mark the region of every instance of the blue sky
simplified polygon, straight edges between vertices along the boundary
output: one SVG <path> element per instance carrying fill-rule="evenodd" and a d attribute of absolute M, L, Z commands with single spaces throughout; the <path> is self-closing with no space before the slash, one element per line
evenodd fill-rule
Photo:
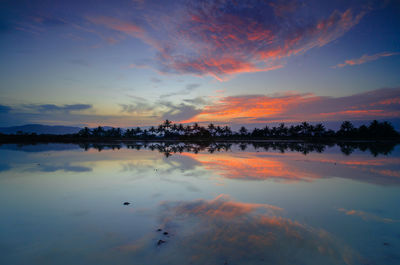
<path fill-rule="evenodd" d="M 262 124 L 279 121 L 288 122 L 311 121 L 334 122 L 338 120 L 366 121 L 374 119 L 398 121 L 400 116 L 400 4 L 395 1 L 333 1 L 329 2 L 285 0 L 269 1 L 254 0 L 244 1 L 135 1 L 13 1 L 1 1 L 0 22 L 0 127 L 30 123 L 89 126 L 106 125 L 126 127 L 155 125 L 168 118 L 176 122 L 214 122 L 220 124 Z"/>

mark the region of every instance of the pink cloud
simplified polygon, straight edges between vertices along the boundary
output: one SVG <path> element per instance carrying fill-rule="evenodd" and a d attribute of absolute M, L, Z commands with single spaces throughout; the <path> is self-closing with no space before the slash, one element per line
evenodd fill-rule
<path fill-rule="evenodd" d="M 140 22 L 140 28 L 136 23 L 112 17 L 88 17 L 90 22 L 140 39 L 155 49 L 157 62 L 154 67 L 160 71 L 166 73 L 192 74 L 201 76 L 208 75 L 222 81 L 236 74 L 253 72 L 270 71 L 283 67 L 286 58 L 303 53 L 315 47 L 321 47 L 339 38 L 360 22 L 366 11 L 355 11 L 350 8 L 343 11 L 335 10 L 325 17 L 318 17 L 319 14 L 305 16 L 303 11 L 306 7 L 295 1 L 276 1 L 272 3 L 254 3 L 250 1 L 243 1 L 233 4 L 229 1 L 209 1 L 205 2 L 188 1 L 184 3 L 177 3 L 169 7 L 167 13 L 164 7 L 152 6 L 134 18 Z"/>
<path fill-rule="evenodd" d="M 95 24 L 102 25 L 114 30 L 122 32 L 128 35 L 131 35 L 135 37 L 140 37 L 143 32 L 143 29 L 133 23 L 125 22 L 115 18 L 103 16 L 99 16 L 101 17 L 87 17 L 87 19 L 91 22 Z"/>
<path fill-rule="evenodd" d="M 379 59 L 383 57 L 387 57 L 391 56 L 398 55 L 400 54 L 399 52 L 381 52 L 383 53 L 378 53 L 373 55 L 369 55 L 365 54 L 359 58 L 351 59 L 347 60 L 343 63 L 338 64 L 332 67 L 335 68 L 341 68 L 347 66 L 351 66 L 363 64 L 367 62 L 372 61 Z"/>

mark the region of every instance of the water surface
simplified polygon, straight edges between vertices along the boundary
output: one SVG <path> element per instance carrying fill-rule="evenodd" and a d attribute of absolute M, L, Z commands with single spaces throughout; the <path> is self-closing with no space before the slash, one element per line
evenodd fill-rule
<path fill-rule="evenodd" d="M 330 145 L 311 145 L 284 143 L 200 145 L 196 144 L 147 144 L 133 143 L 110 145 L 88 144 L 79 146 L 71 144 L 0 145 L 0 264 L 7 264 L 400 264 L 400 146 Z"/>

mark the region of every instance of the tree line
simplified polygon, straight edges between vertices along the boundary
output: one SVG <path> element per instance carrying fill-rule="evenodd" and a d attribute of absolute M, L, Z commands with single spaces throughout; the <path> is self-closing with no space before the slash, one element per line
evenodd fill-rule
<path fill-rule="evenodd" d="M 368 125 L 362 125 L 358 128 L 348 121 L 344 121 L 341 125 L 339 130 L 335 131 L 330 129 L 326 129 L 324 125 L 320 123 L 313 125 L 307 122 L 296 125 L 287 126 L 283 123 L 277 126 L 270 127 L 267 125 L 262 128 L 256 128 L 249 130 L 243 126 L 237 131 L 233 131 L 229 126 L 216 126 L 212 123 L 207 126 L 201 126 L 197 123 L 190 125 L 185 125 L 173 123 L 166 119 L 163 123 L 156 127 L 151 127 L 147 129 L 143 129 L 139 127 L 125 130 L 118 128 L 105 129 L 100 126 L 93 129 L 86 127 L 81 130 L 75 136 L 81 138 L 94 138 L 135 139 L 174 139 L 178 140 L 197 139 L 267 139 L 271 138 L 275 139 L 328 138 L 362 139 L 399 138 L 400 134 L 395 130 L 392 124 L 386 121 L 382 122 L 375 120 Z"/>

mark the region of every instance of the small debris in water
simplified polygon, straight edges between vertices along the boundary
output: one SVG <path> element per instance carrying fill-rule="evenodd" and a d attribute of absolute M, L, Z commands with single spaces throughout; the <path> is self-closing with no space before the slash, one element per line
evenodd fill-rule
<path fill-rule="evenodd" d="M 167 235 L 168 235 L 168 232 L 165 232 L 162 234 Z"/>
<path fill-rule="evenodd" d="M 160 239 L 157 243 L 158 247 L 159 246 L 164 243 L 167 241 L 165 241 Z"/>
<path fill-rule="evenodd" d="M 163 230 L 160 228 L 156 230 L 159 232 Z"/>
<path fill-rule="evenodd" d="M 383 244 L 384 246 L 388 246 L 391 245 L 387 242 L 384 242 Z"/>
<path fill-rule="evenodd" d="M 131 204 L 128 202 L 125 202 L 122 204 L 126 206 L 129 205 Z"/>

